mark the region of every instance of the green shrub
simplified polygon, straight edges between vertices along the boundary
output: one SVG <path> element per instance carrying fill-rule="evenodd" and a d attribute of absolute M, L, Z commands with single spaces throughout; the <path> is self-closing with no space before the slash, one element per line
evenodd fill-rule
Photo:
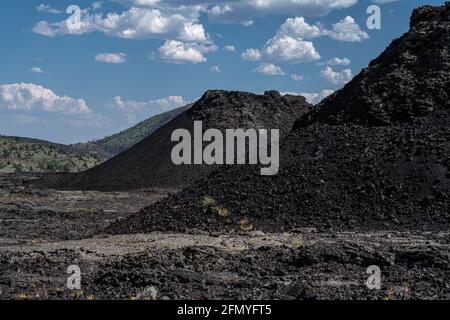
<path fill-rule="evenodd" d="M 202 200 L 202 206 L 206 207 L 209 206 L 214 205 L 216 202 L 214 198 L 210 196 L 204 196 Z"/>

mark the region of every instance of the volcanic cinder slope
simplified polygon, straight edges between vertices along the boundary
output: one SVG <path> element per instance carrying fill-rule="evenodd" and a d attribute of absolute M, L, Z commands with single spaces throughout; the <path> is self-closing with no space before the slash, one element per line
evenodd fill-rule
<path fill-rule="evenodd" d="M 189 109 L 173 120 L 133 147 L 114 158 L 90 170 L 74 175 L 50 177 L 40 183 L 41 186 L 59 189 L 111 191 L 147 188 L 167 188 L 176 189 L 181 188 L 205 176 L 217 167 L 207 165 L 177 166 L 172 163 L 171 156 L 172 149 L 178 143 L 171 141 L 172 133 L 177 129 L 187 129 L 193 135 L 194 121 L 202 121 L 204 130 L 211 128 L 223 130 L 228 129 L 249 128 L 280 129 L 282 135 L 286 135 L 291 130 L 296 119 L 309 111 L 312 106 L 306 102 L 304 97 L 288 95 L 283 96 L 275 91 L 269 91 L 262 95 L 240 92 L 230 92 L 218 90 L 213 90 L 205 93 L 202 98 Z"/>
<path fill-rule="evenodd" d="M 257 230 L 277 232 L 309 227 L 321 230 L 436 230 L 449 229 L 450 223 L 450 2 L 438 7 L 425 6 L 413 11 L 409 32 L 393 42 L 385 51 L 347 85 L 297 121 L 295 128 L 281 146 L 280 171 L 277 176 L 261 177 L 257 168 L 247 167 L 224 167 L 180 193 L 147 208 L 141 213 L 111 225 L 107 230 L 112 233 L 133 233 L 159 230 L 188 231 L 199 229 L 204 231 Z"/>

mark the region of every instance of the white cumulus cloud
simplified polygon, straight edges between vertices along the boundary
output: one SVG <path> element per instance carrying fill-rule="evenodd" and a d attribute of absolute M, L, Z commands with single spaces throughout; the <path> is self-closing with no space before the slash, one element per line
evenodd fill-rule
<path fill-rule="evenodd" d="M 352 61 L 347 58 L 341 58 L 335 57 L 331 59 L 329 59 L 326 63 L 327 65 L 334 66 L 346 66 L 350 64 L 351 62 Z"/>
<path fill-rule="evenodd" d="M 206 62 L 207 58 L 203 54 L 216 51 L 218 47 L 212 46 L 199 45 L 195 43 L 186 43 L 173 40 L 168 40 L 159 49 L 159 55 L 160 59 L 166 62 L 171 63 L 176 63 L 180 64 L 187 63 L 199 63 Z"/>
<path fill-rule="evenodd" d="M 47 73 L 40 67 L 32 67 L 30 70 L 30 72 L 35 73 Z"/>
<path fill-rule="evenodd" d="M 299 74 L 292 74 L 291 77 L 294 81 L 302 81 L 304 78 L 304 76 Z"/>
<path fill-rule="evenodd" d="M 210 68 L 210 71 L 214 73 L 221 73 L 221 70 L 219 66 L 214 66 Z"/>
<path fill-rule="evenodd" d="M 222 49 L 229 52 L 235 52 L 236 50 L 236 48 L 232 45 L 227 45 Z"/>
<path fill-rule="evenodd" d="M 261 52 L 257 49 L 251 49 L 247 49 L 247 50 L 241 54 L 242 59 L 244 60 L 251 61 L 259 61 L 262 57 Z"/>
<path fill-rule="evenodd" d="M 372 0 L 373 3 L 382 4 L 394 2 L 400 1 L 398 0 Z"/>
<path fill-rule="evenodd" d="M 217 4 L 208 10 L 208 16 L 210 21 L 217 22 L 231 23 L 232 22 L 243 23 L 247 21 L 251 21 L 256 17 L 262 17 L 270 15 L 288 15 L 293 16 L 297 15 L 310 16 L 323 16 L 334 10 L 348 8 L 356 4 L 358 0 L 233 0 L 223 1 L 219 0 L 213 2 Z"/>
<path fill-rule="evenodd" d="M 326 89 L 319 92 L 313 93 L 308 92 L 304 92 L 300 93 L 300 95 L 305 97 L 308 102 L 312 104 L 316 104 L 333 93 L 334 93 L 334 90 L 333 90 Z"/>
<path fill-rule="evenodd" d="M 44 12 L 52 14 L 61 14 L 62 12 L 61 10 L 54 8 L 49 5 L 45 4 L 41 4 L 37 6 L 36 9 L 39 12 Z"/>
<path fill-rule="evenodd" d="M 160 2 L 162 1 L 160 0 L 117 0 L 117 2 L 118 2 L 125 6 L 133 6 L 137 7 L 141 6 L 146 7 L 153 7 Z"/>
<path fill-rule="evenodd" d="M 128 56 L 124 53 L 100 53 L 95 56 L 95 60 L 98 62 L 114 64 L 121 64 L 125 62 L 126 60 L 126 56 Z"/>
<path fill-rule="evenodd" d="M 248 49 L 241 54 L 243 60 L 257 61 L 260 60 L 272 62 L 307 63 L 322 59 L 319 53 L 316 49 L 313 42 L 306 40 L 326 36 L 336 40 L 352 42 L 361 41 L 368 38 L 368 34 L 361 30 L 359 26 L 352 17 L 348 16 L 346 18 L 334 24 L 332 30 L 329 30 L 319 23 L 312 25 L 306 22 L 305 17 L 288 18 L 279 28 L 275 36 L 268 40 L 262 49 Z"/>
<path fill-rule="evenodd" d="M 252 48 L 245 51 L 241 54 L 241 59 L 249 61 L 257 61 L 262 60 L 278 62 L 290 62 L 294 63 L 315 61 L 321 59 L 320 55 L 316 50 L 313 43 L 309 41 L 305 41 L 300 38 L 296 38 L 282 34 L 277 34 L 276 36 L 269 40 L 261 50 Z"/>
<path fill-rule="evenodd" d="M 97 10 L 102 8 L 103 4 L 101 1 L 95 1 L 97 2 L 93 2 L 91 5 L 91 7 L 94 9 L 92 10 Z"/>
<path fill-rule="evenodd" d="M 364 31 L 363 32 L 352 16 L 347 16 L 342 20 L 334 24 L 333 25 L 333 30 L 327 31 L 327 35 L 336 40 L 350 42 L 359 42 L 368 39 L 369 35 Z"/>
<path fill-rule="evenodd" d="M 282 24 L 280 28 L 279 33 L 301 38 L 306 39 L 310 39 L 319 37 L 324 35 L 324 29 L 321 24 L 311 25 L 306 22 L 304 17 L 296 17 L 294 18 L 289 18 Z"/>
<path fill-rule="evenodd" d="M 311 39 L 326 36 L 336 40 L 350 42 L 357 42 L 365 40 L 369 38 L 368 34 L 361 30 L 360 26 L 356 22 L 354 18 L 350 16 L 347 16 L 338 22 L 333 24 L 331 29 L 327 29 L 323 24 L 317 23 L 313 25 L 307 23 L 304 17 L 289 18 L 281 25 L 277 34 L 280 35 L 286 35 L 293 37 L 304 39 Z"/>
<path fill-rule="evenodd" d="M 129 123 L 135 122 L 137 118 L 143 118 L 163 112 L 168 111 L 184 106 L 188 104 L 183 97 L 179 96 L 169 96 L 164 98 L 151 100 L 142 102 L 140 101 L 129 100 L 125 100 L 119 96 L 114 97 L 114 107 L 121 111 L 126 117 Z"/>
<path fill-rule="evenodd" d="M 323 71 L 322 69 L 321 75 L 324 79 L 333 84 L 337 86 L 341 86 L 347 83 L 353 78 L 353 74 L 351 70 L 352 69 L 346 69 L 340 72 L 338 72 L 334 71 L 331 67 L 327 66 Z"/>
<path fill-rule="evenodd" d="M 270 76 L 285 75 L 284 71 L 278 66 L 273 64 L 261 64 L 255 69 L 254 70 L 254 71 L 263 75 Z"/>
<path fill-rule="evenodd" d="M 295 38 L 288 35 L 279 34 L 267 42 L 262 51 L 263 55 L 265 59 L 273 61 L 294 62 L 310 62 L 318 60 L 321 58 L 319 53 L 316 50 L 313 43 L 309 41 L 305 41 L 300 38 Z"/>
<path fill-rule="evenodd" d="M 198 17 L 189 15 L 185 16 L 178 12 L 165 12 L 155 8 L 132 7 L 120 13 L 111 12 L 104 15 L 100 13 L 92 13 L 90 9 L 85 9 L 81 11 L 80 24 L 79 28 L 69 28 L 66 20 L 58 22 L 52 23 L 45 21 L 38 22 L 33 28 L 33 32 L 46 36 L 51 37 L 66 35 L 80 35 L 95 32 L 100 32 L 111 36 L 129 39 L 174 39 L 182 41 L 203 42 L 209 41 L 202 24 L 198 23 Z"/>
<path fill-rule="evenodd" d="M 89 114 L 91 111 L 83 99 L 76 99 L 66 96 L 59 96 L 53 92 L 53 91 L 42 86 L 30 83 L 16 83 L 12 84 L 6 84 L 0 85 L 0 110 L 6 110 L 22 112 L 27 111 L 54 113 L 59 113 L 71 115 Z"/>

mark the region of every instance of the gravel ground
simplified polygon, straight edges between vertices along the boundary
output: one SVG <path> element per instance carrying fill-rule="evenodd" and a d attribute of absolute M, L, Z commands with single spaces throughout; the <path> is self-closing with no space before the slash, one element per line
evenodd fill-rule
<path fill-rule="evenodd" d="M 143 191 L 123 193 L 87 193 L 73 206 L 74 196 L 80 197 L 80 192 L 60 194 L 54 190 L 41 190 L 37 192 L 22 186 L 22 181 L 31 177 L 2 176 L 1 197 L 9 196 L 7 204 L 0 205 L 0 299 L 236 299 L 450 299 L 450 260 L 449 256 L 450 234 L 445 232 L 406 231 L 352 232 L 321 232 L 313 228 L 298 228 L 295 232 L 279 233 L 244 230 L 233 232 L 208 232 L 194 231 L 187 233 L 165 232 L 153 232 L 142 234 L 106 235 L 101 229 L 116 219 L 125 219 L 125 209 L 136 212 Z M 377 264 L 381 269 L 381 290 L 369 290 L 364 283 L 368 279 L 367 268 Z M 80 290 L 69 290 L 66 285 L 69 276 L 66 272 L 70 265 L 79 265 L 82 277 Z M 96 212 L 97 204 L 118 209 L 107 213 Z M 134 209 L 121 199 L 131 199 L 136 202 Z M 24 206 L 25 197 L 39 206 Z M 150 202 L 159 199 L 161 192 L 152 198 L 147 190 Z M 20 211 L 7 209 L 18 206 Z M 39 210 L 40 205 L 51 209 Z M 72 209 L 63 211 L 68 205 Z M 81 211 L 72 211 L 77 207 Z"/>
<path fill-rule="evenodd" d="M 139 190 L 131 192 L 61 191 L 46 189 L 38 189 L 29 187 L 29 182 L 34 181 L 41 176 L 27 175 L 0 175 L 0 237 L 12 239 L 53 240 L 60 240 L 82 239 L 102 230 L 114 221 L 128 217 L 137 212 L 143 207 L 163 198 L 170 192 L 175 190 Z"/>

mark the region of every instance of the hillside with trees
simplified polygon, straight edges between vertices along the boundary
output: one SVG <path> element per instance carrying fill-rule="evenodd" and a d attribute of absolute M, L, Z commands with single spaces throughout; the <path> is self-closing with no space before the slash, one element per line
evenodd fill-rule
<path fill-rule="evenodd" d="M 104 160 L 106 160 L 126 150 L 140 142 L 161 127 L 191 107 L 193 105 L 189 105 L 160 114 L 143 121 L 132 127 L 119 133 L 106 137 L 100 140 L 93 141 L 73 145 L 73 147 L 79 150 L 90 154 L 95 155 Z"/>
<path fill-rule="evenodd" d="M 100 163 L 101 159 L 70 147 L 41 140 L 17 137 L 0 136 L 0 173 L 42 173 L 46 172 L 57 173 L 79 172 L 90 168 Z"/>

